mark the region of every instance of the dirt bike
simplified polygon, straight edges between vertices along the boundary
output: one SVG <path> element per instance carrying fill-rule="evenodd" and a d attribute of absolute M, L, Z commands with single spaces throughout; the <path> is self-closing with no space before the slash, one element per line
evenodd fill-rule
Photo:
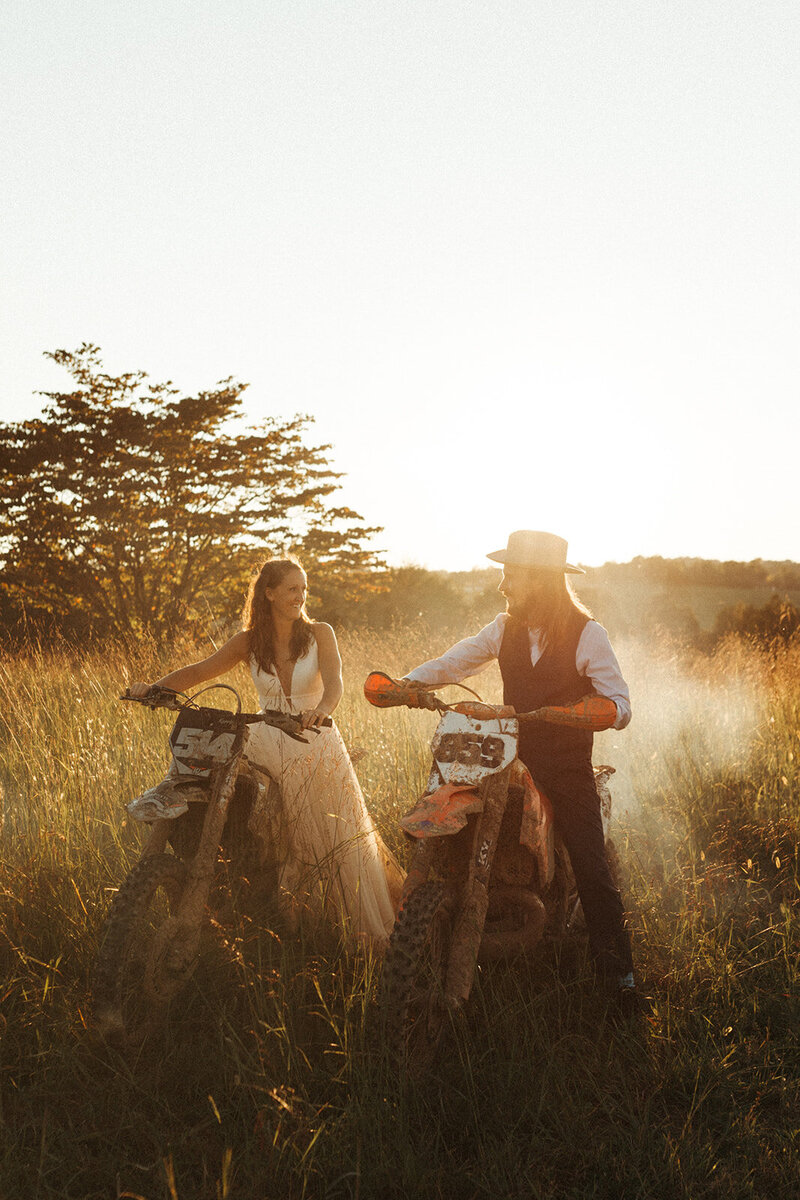
<path fill-rule="evenodd" d="M 591 729 L 606 728 L 614 721 L 613 704 L 601 697 L 587 696 L 570 706 L 517 714 L 510 708 L 463 702 L 449 707 L 431 691 L 375 672 L 365 681 L 366 700 L 379 707 L 399 705 L 435 710 L 442 716 L 431 743 L 433 762 L 425 794 L 400 824 L 414 845 L 401 905 L 383 965 L 382 987 L 389 1047 L 411 1074 L 422 1075 L 433 1062 L 448 1013 L 462 1009 L 469 998 L 479 960 L 506 959 L 533 950 L 545 936 L 560 938 L 580 921 L 581 910 L 566 850 L 554 829 L 551 804 L 517 756 L 520 722 L 539 719 Z M 607 832 L 612 800 L 606 783 L 615 768 L 598 766 L 595 771 L 610 864 L 616 859 Z"/>
<path fill-rule="evenodd" d="M 270 776 L 244 755 L 250 725 L 261 722 L 273 726 L 294 739 L 305 741 L 299 717 L 276 711 L 242 713 L 239 693 L 225 685 L 212 685 L 235 695 L 236 712 L 199 706 L 196 700 L 154 685 L 142 698 L 127 693 L 120 698 L 179 713 L 169 739 L 172 760 L 166 779 L 126 805 L 131 817 L 152 827 L 139 860 L 119 888 L 110 907 L 93 973 L 92 994 L 95 1029 L 103 1036 L 130 1045 L 137 1044 L 163 1020 L 171 1000 L 190 977 L 197 961 L 201 935 L 213 914 L 230 903 L 230 880 L 250 889 L 251 895 L 277 895 L 277 869 L 286 851 L 280 788 Z"/>

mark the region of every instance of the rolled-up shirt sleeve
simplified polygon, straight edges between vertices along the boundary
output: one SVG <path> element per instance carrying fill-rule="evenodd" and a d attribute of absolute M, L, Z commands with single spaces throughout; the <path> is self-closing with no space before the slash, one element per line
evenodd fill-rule
<path fill-rule="evenodd" d="M 610 699 L 615 703 L 617 710 L 617 718 L 614 723 L 614 729 L 624 729 L 631 720 L 631 705 L 628 687 L 622 675 L 617 659 L 611 646 L 606 630 L 595 621 L 588 621 L 579 640 L 576 655 L 576 666 L 579 673 L 584 674 L 589 678 L 595 691 L 600 695 Z"/>
<path fill-rule="evenodd" d="M 482 671 L 498 658 L 508 615 L 503 613 L 473 636 L 459 641 L 438 658 L 425 662 L 408 673 L 406 677 L 413 681 L 433 686 L 459 682 Z M 610 643 L 606 630 L 594 620 L 589 620 L 585 626 L 578 643 L 576 655 L 576 668 L 581 675 L 585 675 L 596 693 L 613 701 L 618 711 L 613 728 L 624 729 L 632 718 L 629 691 Z M 534 666 L 541 654 L 538 636 L 533 630 L 530 635 L 531 661 Z"/>
<path fill-rule="evenodd" d="M 485 669 L 497 658 L 502 640 L 504 613 L 471 637 L 463 639 L 454 645 L 439 658 L 427 661 L 408 673 L 407 678 L 420 683 L 436 686 L 458 682 Z"/>

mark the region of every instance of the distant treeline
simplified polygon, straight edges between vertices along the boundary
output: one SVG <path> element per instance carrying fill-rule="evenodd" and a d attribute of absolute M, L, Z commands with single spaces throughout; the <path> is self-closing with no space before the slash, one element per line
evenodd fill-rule
<path fill-rule="evenodd" d="M 711 649 L 721 637 L 734 633 L 764 641 L 787 640 L 800 627 L 800 563 L 756 561 L 745 563 L 638 557 L 628 563 L 608 563 L 571 578 L 577 594 L 614 637 L 668 637 L 700 649 Z M 377 567 L 368 573 L 333 572 L 320 563 L 311 569 L 308 607 L 311 615 L 342 628 L 372 627 L 378 630 L 418 624 L 453 635 L 473 633 L 504 609 L 505 601 L 498 591 L 502 571 L 492 568 L 461 572 L 432 571 L 415 565 L 396 568 Z M 33 637 L 45 642 L 62 637 L 74 642 L 101 640 L 109 633 L 71 615 L 61 620 L 28 606 L 22 618 L 18 609 L 4 605 L 0 579 L 0 631 L 8 644 L 19 644 Z M 184 630 L 211 628 L 216 635 L 238 628 L 235 600 L 226 612 L 207 606 L 205 618 L 186 619 Z"/>
<path fill-rule="evenodd" d="M 788 561 L 724 562 L 694 558 L 671 559 L 638 557 L 627 563 L 608 563 L 571 578 L 578 596 L 615 637 L 668 637 L 700 649 L 711 649 L 721 638 L 732 633 L 767 641 L 792 638 L 800 623 L 800 564 Z M 502 575 L 498 568 L 477 569 L 469 572 L 436 572 L 417 567 L 404 567 L 373 575 L 374 587 L 356 598 L 322 585 L 313 604 L 325 618 L 343 626 L 369 624 L 378 628 L 421 620 L 431 627 L 470 634 L 505 608 L 497 589 Z"/>
<path fill-rule="evenodd" d="M 591 585 L 598 584 L 612 586 L 616 583 L 647 581 L 650 585 L 667 587 L 688 586 L 728 588 L 771 588 L 777 591 L 800 590 L 800 564 L 790 561 L 766 561 L 759 558 L 749 562 L 721 561 L 682 557 L 668 560 L 660 556 L 648 557 L 638 556 L 628 563 L 611 562 L 595 568 L 587 568 L 585 580 Z"/>
<path fill-rule="evenodd" d="M 586 576 L 578 578 L 577 591 L 615 636 L 667 636 L 700 649 L 710 649 L 723 637 L 733 633 L 767 642 L 791 637 L 797 628 L 800 605 L 800 564 L 789 561 L 774 562 L 759 559 L 749 562 L 722 561 L 693 558 L 638 557 L 626 564 L 610 563 L 587 570 Z"/>

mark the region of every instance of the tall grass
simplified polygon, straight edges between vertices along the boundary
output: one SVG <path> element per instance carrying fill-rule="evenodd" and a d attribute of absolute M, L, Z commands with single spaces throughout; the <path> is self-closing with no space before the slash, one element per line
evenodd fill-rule
<path fill-rule="evenodd" d="M 548 948 L 528 964 L 482 970 L 467 1014 L 449 1030 L 439 1069 L 422 1085 L 400 1083 L 384 1055 L 376 996 L 379 962 L 344 950 L 331 932 L 300 944 L 246 917 L 218 932 L 164 1033 L 131 1060 L 94 1041 L 86 1025 L 89 972 L 109 898 L 138 854 L 141 834 L 125 820 L 124 802 L 159 779 L 170 718 L 116 702 L 128 679 L 154 677 L 206 648 L 109 647 L 104 653 L 28 652 L 0 666 L 2 845 L 0 852 L 0 945 L 4 1028 L 0 1048 L 0 1195 L 4 1198 L 141 1196 L 147 1200 L 231 1197 L 727 1197 L 793 1195 L 799 1175 L 798 996 L 798 756 L 800 752 L 800 652 L 794 647 L 777 656 L 731 641 L 711 659 L 688 659 L 666 647 L 622 647 L 620 655 L 635 698 L 631 728 L 599 737 L 596 758 L 616 766 L 617 841 L 642 985 L 653 997 L 653 1014 L 629 1027 L 612 1022 L 605 996 L 593 984 L 580 940 Z M 374 666 L 399 674 L 441 648 L 421 627 L 378 637 L 352 633 L 343 639 L 347 692 L 337 717 L 349 746 L 368 750 L 357 766 L 367 800 L 388 843 L 404 856 L 396 821 L 426 779 L 431 714 L 372 710 L 360 698 L 360 680 Z M 499 695 L 494 671 L 476 683 L 487 699 Z"/>

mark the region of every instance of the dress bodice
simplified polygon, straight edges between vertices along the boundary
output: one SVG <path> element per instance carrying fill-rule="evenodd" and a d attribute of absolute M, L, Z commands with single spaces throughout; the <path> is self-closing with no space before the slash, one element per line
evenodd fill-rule
<path fill-rule="evenodd" d="M 312 639 L 308 652 L 294 663 L 289 696 L 286 695 L 275 671 L 264 672 L 251 656 L 250 663 L 251 672 L 262 709 L 274 709 L 293 713 L 297 713 L 317 706 L 321 699 L 324 689 L 318 661 L 318 650 L 316 640 Z"/>
<path fill-rule="evenodd" d="M 251 724 L 246 753 L 249 761 L 273 779 L 280 789 L 280 810 L 285 836 L 281 860 L 278 865 L 280 893 L 289 924 L 325 912 L 350 936 L 384 945 L 391 931 L 402 888 L 402 872 L 382 842 L 367 811 L 357 777 L 338 728 L 333 724 L 300 741 L 269 724 Z M 294 663 L 287 696 L 275 671 L 264 672 L 250 659 L 251 672 L 262 707 L 295 714 L 318 706 L 324 691 L 315 638 L 307 654 Z"/>

